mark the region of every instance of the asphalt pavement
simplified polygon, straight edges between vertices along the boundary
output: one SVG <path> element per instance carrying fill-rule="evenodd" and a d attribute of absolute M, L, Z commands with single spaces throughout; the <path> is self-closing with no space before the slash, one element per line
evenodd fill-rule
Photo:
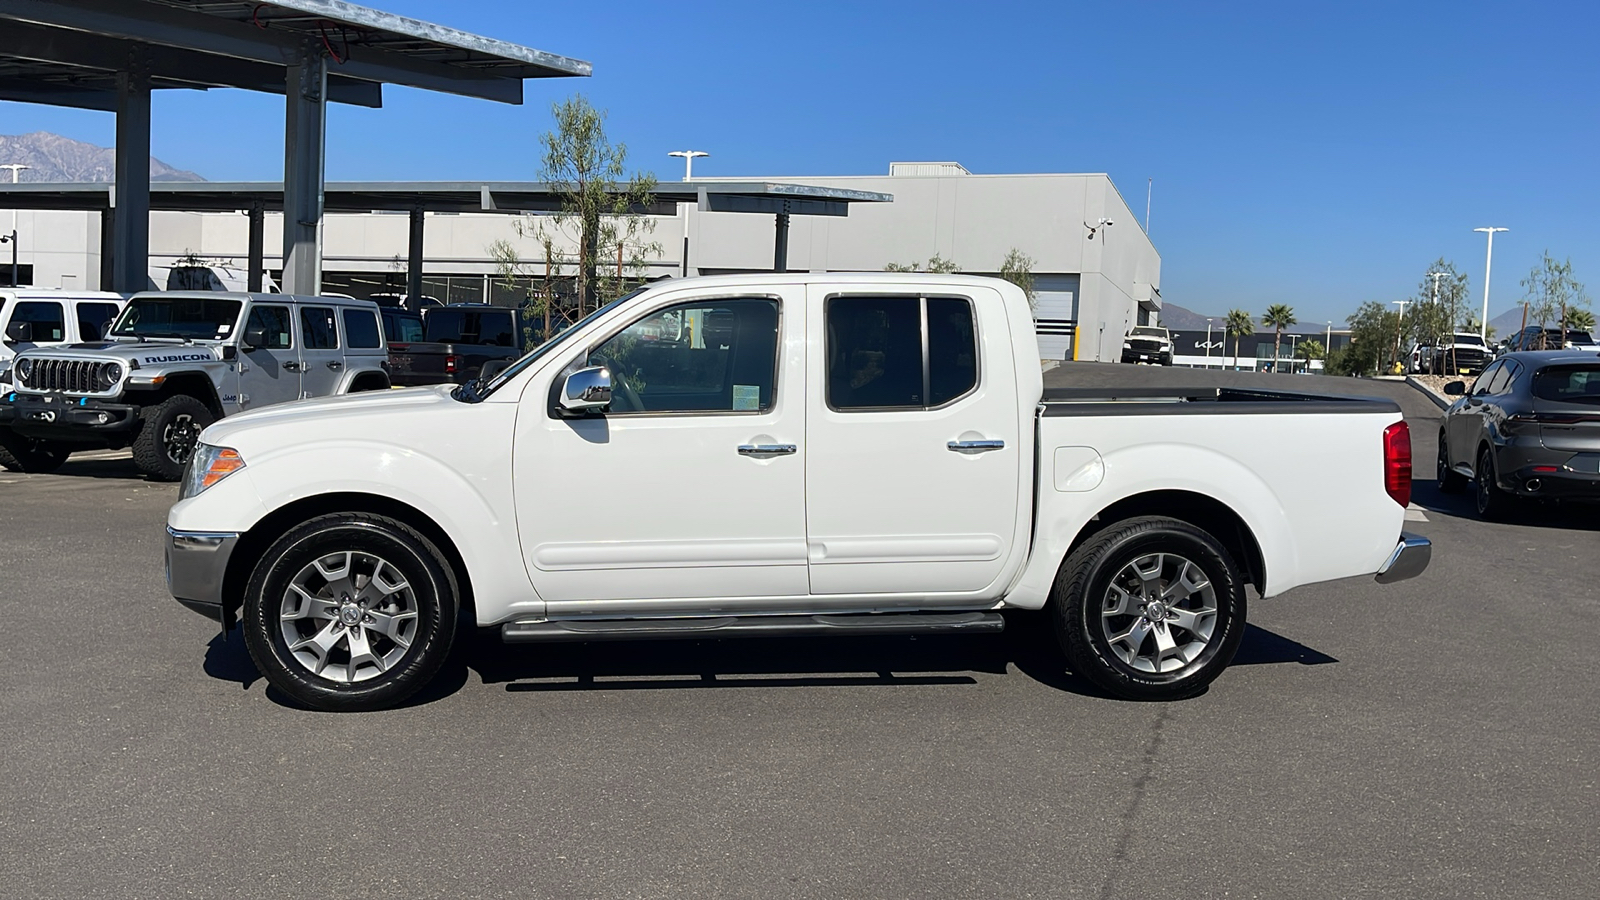
<path fill-rule="evenodd" d="M 1005 635 L 501 647 L 481 640 L 464 642 L 438 684 L 403 709 L 354 716 L 303 712 L 265 688 L 240 641 L 167 597 L 161 566 L 162 521 L 176 488 L 139 481 L 124 455 L 96 454 L 49 476 L 0 475 L 0 896 L 15 897 L 933 897 L 1594 897 L 1600 878 L 1600 707 L 1592 639 L 1600 613 L 1600 538 L 1595 510 L 1531 508 L 1511 524 L 1477 522 L 1467 501 L 1418 482 L 1410 527 L 1434 539 L 1433 565 L 1420 579 L 1385 587 L 1363 578 L 1305 587 L 1254 606 L 1237 663 L 1198 699 L 1163 705 L 1106 699 L 1061 667 L 1039 615 L 1010 615 Z M 1070 364 L 1046 374 L 1049 384 L 1234 383 L 1396 398 L 1413 426 L 1419 477 L 1431 476 L 1438 409 L 1403 383 Z"/>

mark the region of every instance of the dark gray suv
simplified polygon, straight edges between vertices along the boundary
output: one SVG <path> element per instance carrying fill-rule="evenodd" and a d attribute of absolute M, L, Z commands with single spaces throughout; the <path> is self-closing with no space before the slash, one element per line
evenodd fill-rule
<path fill-rule="evenodd" d="M 1438 486 L 1444 492 L 1461 491 L 1470 479 L 1476 483 L 1476 508 L 1483 518 L 1497 518 L 1518 498 L 1536 498 L 1600 500 L 1600 354 L 1563 351 L 1509 353 L 1485 368 L 1468 394 L 1464 381 L 1449 382 L 1445 393 L 1461 397 L 1446 411 L 1439 439 Z"/>

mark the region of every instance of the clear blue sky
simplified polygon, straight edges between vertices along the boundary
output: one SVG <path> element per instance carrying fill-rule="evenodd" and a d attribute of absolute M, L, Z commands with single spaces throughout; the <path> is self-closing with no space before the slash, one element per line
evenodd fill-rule
<path fill-rule="evenodd" d="M 957 160 L 980 173 L 1105 171 L 1142 216 L 1146 178 L 1155 178 L 1151 235 L 1163 257 L 1163 295 L 1171 301 L 1207 313 L 1287 301 L 1305 322 L 1341 319 L 1365 298 L 1387 301 L 1413 294 L 1430 261 L 1443 255 L 1471 275 L 1473 298 L 1481 299 L 1484 247 L 1474 225 L 1510 226 L 1497 240 L 1491 316 L 1515 304 L 1523 277 L 1544 249 L 1573 259 L 1577 275 L 1600 291 L 1600 3 L 1361 3 L 871 2 L 744 3 L 700 2 L 529 3 L 523 0 L 369 0 L 373 5 L 593 62 L 594 78 L 529 82 L 523 108 L 390 87 L 383 110 L 332 108 L 327 175 L 334 179 L 532 178 L 550 101 L 579 90 L 610 112 L 609 132 L 630 146 L 633 162 L 668 179 L 682 176 L 667 150 L 691 146 L 714 153 L 696 168 L 708 175 L 878 174 L 894 159 Z M 227 91 L 162 93 L 156 101 L 155 156 L 215 180 L 281 177 L 282 100 Z M 0 102 L 0 134 L 47 130 L 108 146 L 114 133 L 110 115 Z"/>

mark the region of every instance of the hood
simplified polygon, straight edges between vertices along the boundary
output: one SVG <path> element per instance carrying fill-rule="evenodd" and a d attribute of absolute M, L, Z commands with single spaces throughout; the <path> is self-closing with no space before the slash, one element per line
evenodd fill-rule
<path fill-rule="evenodd" d="M 218 344 L 145 343 L 131 342 L 90 342 L 25 350 L 17 355 L 35 359 L 81 359 L 88 358 L 129 362 L 136 362 L 140 365 L 163 365 L 187 362 L 212 362 L 221 360 Z"/>
<path fill-rule="evenodd" d="M 235 441 L 257 432 L 288 426 L 314 424 L 328 434 L 345 432 L 361 436 L 371 427 L 364 422 L 370 417 L 414 414 L 447 407 L 466 406 L 449 396 L 455 385 L 446 384 L 395 390 L 365 392 L 281 403 L 230 416 L 208 427 L 201 437 L 206 443 L 233 446 Z"/>

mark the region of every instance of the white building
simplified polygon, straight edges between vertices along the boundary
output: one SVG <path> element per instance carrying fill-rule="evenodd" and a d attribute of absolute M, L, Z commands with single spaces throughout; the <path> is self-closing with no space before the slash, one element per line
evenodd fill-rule
<path fill-rule="evenodd" d="M 853 203 L 847 218 L 793 216 L 790 228 L 787 267 L 794 271 L 880 271 L 890 264 L 925 264 L 936 255 L 970 274 L 996 274 L 1011 249 L 1032 258 L 1043 357 L 1118 360 L 1123 337 L 1132 325 L 1157 323 L 1160 309 L 1160 256 L 1106 174 L 975 175 L 956 163 L 894 163 L 888 176 L 795 176 L 706 180 L 767 181 L 891 193 L 893 203 Z M 518 236 L 512 216 L 492 213 L 440 213 L 428 215 L 424 247 L 425 293 L 449 302 L 513 299 L 495 288 L 499 271 L 487 248 L 495 240 L 509 240 L 533 270 L 542 270 L 543 252 L 537 240 Z M 409 218 L 405 213 L 327 214 L 324 228 L 324 289 L 357 295 L 403 289 Z M 101 219 L 98 213 L 24 210 L 16 213 L 24 284 L 99 288 Z M 772 216 L 688 211 L 691 274 L 771 271 L 775 222 Z M 151 266 L 162 266 L 188 255 L 245 270 L 248 252 L 248 222 L 242 213 L 156 212 L 151 214 Z M 678 215 L 657 217 L 651 238 L 661 246 L 648 265 L 649 277 L 681 274 L 685 212 Z M 267 214 L 265 248 L 281 248 L 281 217 Z M 264 264 L 276 275 L 282 260 L 269 251 Z"/>

